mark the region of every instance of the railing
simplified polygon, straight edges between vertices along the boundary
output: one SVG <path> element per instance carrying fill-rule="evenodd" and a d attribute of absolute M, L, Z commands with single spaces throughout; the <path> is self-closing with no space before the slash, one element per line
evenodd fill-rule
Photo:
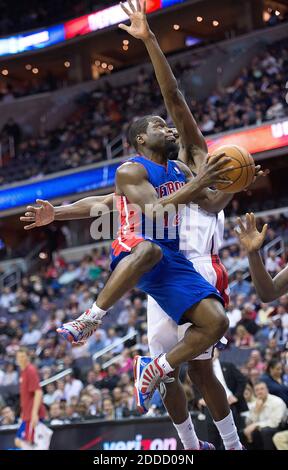
<path fill-rule="evenodd" d="M 265 245 L 263 249 L 263 251 L 265 259 L 268 257 L 268 253 L 272 248 L 274 252 L 275 250 L 276 256 L 277 256 L 281 255 L 285 250 L 284 242 L 282 237 L 278 236 L 273 240 Z M 278 248 L 275 247 L 278 246 Z"/>
<path fill-rule="evenodd" d="M 107 159 L 110 160 L 124 155 L 127 149 L 128 145 L 127 140 L 125 134 L 122 133 L 114 138 L 114 139 L 107 143 L 106 147 L 106 151 Z"/>
<path fill-rule="evenodd" d="M 134 337 L 139 333 L 135 331 L 128 334 L 121 338 L 119 338 L 119 340 L 114 343 L 95 353 L 92 357 L 95 362 L 98 358 L 111 351 L 118 346 L 122 344 L 128 340 L 133 338 Z"/>
<path fill-rule="evenodd" d="M 4 287 L 8 287 L 12 288 L 17 287 L 20 285 L 21 277 L 21 269 L 17 266 L 11 266 L 11 268 L 10 268 L 1 275 L 0 276 L 0 292 Z"/>
<path fill-rule="evenodd" d="M 112 350 L 116 347 L 124 343 L 128 340 L 134 338 L 139 333 L 136 331 L 128 334 L 116 341 L 112 344 L 104 348 L 96 353 L 92 356 L 93 361 L 95 361 L 108 352 Z M 72 368 L 69 368 L 62 371 L 51 377 L 40 382 L 41 387 L 43 387 L 60 379 L 73 372 Z M 105 369 L 115 362 L 116 362 L 115 359 L 120 357 L 119 356 L 115 356 L 117 357 L 110 359 L 111 360 L 105 362 L 102 367 Z"/>

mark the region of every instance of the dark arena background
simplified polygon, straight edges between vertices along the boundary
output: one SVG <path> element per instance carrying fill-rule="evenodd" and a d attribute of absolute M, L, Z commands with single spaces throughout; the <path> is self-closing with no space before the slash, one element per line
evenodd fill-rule
<path fill-rule="evenodd" d="M 21 349 L 38 371 L 44 409 L 44 424 L 54 432 L 44 448 L 52 450 L 155 451 L 183 451 L 183 446 L 161 400 L 159 392 L 155 391 L 148 414 L 143 416 L 137 411 L 134 394 L 133 358 L 137 355 L 149 356 L 146 313 L 147 295 L 134 287 L 110 309 L 101 326 L 82 346 L 74 347 L 55 332 L 62 324 L 75 319 L 93 304 L 109 275 L 111 241 L 117 228 L 117 211 L 99 218 L 78 220 L 76 208 L 70 221 L 63 207 L 86 197 L 105 195 L 113 192 L 117 167 L 135 154 L 126 137 L 129 122 L 149 114 L 163 117 L 171 128 L 173 123 L 165 107 L 144 43 L 118 28 L 119 23 L 129 24 L 118 2 L 111 0 L 28 0 L 24 2 L 0 0 L 0 358 L 0 450 L 21 448 L 15 439 L 23 414 L 20 392 L 24 380 L 16 356 Z M 247 254 L 235 234 L 236 218 L 254 211 L 260 228 L 267 222 L 268 228 L 261 252 L 267 271 L 274 277 L 286 266 L 288 254 L 288 5 L 286 0 L 146 0 L 148 22 L 169 62 L 181 90 L 211 151 L 229 143 L 245 147 L 268 174 L 257 179 L 246 191 L 235 194 L 225 210 L 224 240 L 219 256 L 228 272 L 230 289 L 228 345 L 219 355 L 220 373 L 241 441 L 248 450 L 288 450 L 288 293 L 269 303 L 261 301 L 252 282 Z M 186 364 L 179 372 L 198 439 L 211 442 L 219 451 L 224 447 L 202 395 L 189 378 Z M 38 218 L 35 228 L 24 230 L 23 217 L 29 205 L 37 208 L 36 199 L 49 201 L 44 219 Z M 22 448 L 31 449 L 38 447 L 21 435 Z M 259 381 L 264 387 L 264 398 L 256 394 Z"/>

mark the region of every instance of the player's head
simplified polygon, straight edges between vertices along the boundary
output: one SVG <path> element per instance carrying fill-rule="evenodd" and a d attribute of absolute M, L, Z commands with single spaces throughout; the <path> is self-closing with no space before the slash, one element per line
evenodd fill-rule
<path fill-rule="evenodd" d="M 145 154 L 145 152 L 153 152 L 167 155 L 167 153 L 171 151 L 171 144 L 175 144 L 176 140 L 172 130 L 167 125 L 167 124 L 161 117 L 157 116 L 148 115 L 137 120 L 129 126 L 128 135 L 129 144 L 133 145 L 137 152 Z"/>
<path fill-rule="evenodd" d="M 28 364 L 30 361 L 29 357 L 29 353 L 28 349 L 24 347 L 20 347 L 18 351 L 17 350 L 16 359 L 17 364 L 20 368 L 21 369 L 25 369 L 25 368 Z"/>

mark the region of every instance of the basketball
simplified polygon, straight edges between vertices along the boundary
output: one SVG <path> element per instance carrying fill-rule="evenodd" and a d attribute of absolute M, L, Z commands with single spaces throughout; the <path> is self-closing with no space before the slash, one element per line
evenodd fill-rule
<path fill-rule="evenodd" d="M 231 167 L 231 166 L 235 167 L 224 175 L 233 183 L 224 184 L 226 183 L 217 184 L 216 187 L 217 189 L 228 193 L 232 193 L 241 191 L 248 187 L 253 181 L 255 174 L 255 163 L 253 158 L 249 152 L 244 148 L 237 145 L 225 145 L 220 147 L 212 153 L 212 157 L 224 153 L 226 157 L 233 159 L 224 166 Z"/>

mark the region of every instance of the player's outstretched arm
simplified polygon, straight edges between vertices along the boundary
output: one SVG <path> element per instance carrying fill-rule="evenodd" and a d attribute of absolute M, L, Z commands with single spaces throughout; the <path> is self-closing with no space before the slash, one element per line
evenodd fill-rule
<path fill-rule="evenodd" d="M 239 230 L 235 230 L 241 244 L 247 251 L 252 279 L 257 293 L 263 302 L 270 302 L 276 299 L 288 291 L 288 266 L 285 268 L 273 279 L 267 271 L 265 267 L 259 251 L 265 239 L 268 226 L 265 224 L 261 231 L 258 231 L 256 225 L 256 219 L 254 214 L 252 213 L 246 215 L 246 227 L 243 223 L 240 218 L 238 220 Z"/>
<path fill-rule="evenodd" d="M 146 47 L 153 65 L 157 80 L 159 85 L 165 102 L 166 108 L 172 119 L 179 133 L 181 140 L 181 144 L 185 148 L 190 148 L 190 153 L 186 155 L 193 156 L 193 148 L 198 147 L 207 153 L 207 145 L 203 136 L 187 104 L 183 95 L 178 87 L 177 81 L 165 56 L 162 51 L 154 34 L 150 29 L 146 15 L 146 2 L 141 3 L 137 0 L 135 7 L 131 0 L 128 0 L 129 8 L 125 7 L 121 2 L 121 6 L 131 21 L 131 25 L 119 24 L 119 28 L 124 30 L 134 37 L 143 41 Z"/>
<path fill-rule="evenodd" d="M 53 206 L 49 201 L 45 200 L 37 199 L 36 202 L 37 205 L 27 206 L 24 216 L 20 216 L 20 220 L 26 224 L 24 227 L 25 230 L 30 230 L 34 228 L 47 225 L 55 221 L 71 220 L 89 218 L 93 216 L 93 211 L 95 216 L 98 210 L 103 212 L 104 207 L 107 206 L 107 212 L 111 211 L 113 207 L 113 193 L 101 196 L 95 196 L 84 198 L 72 204 L 61 206 Z"/>

